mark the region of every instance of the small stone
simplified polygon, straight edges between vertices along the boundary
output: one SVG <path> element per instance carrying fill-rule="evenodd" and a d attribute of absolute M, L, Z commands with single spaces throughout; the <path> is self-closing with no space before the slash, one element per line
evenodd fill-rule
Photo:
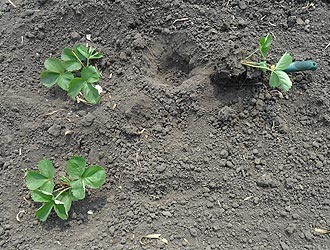
<path fill-rule="evenodd" d="M 137 33 L 134 37 L 133 45 L 135 49 L 141 49 L 145 48 L 146 44 L 145 41 L 140 33 Z"/>
<path fill-rule="evenodd" d="M 128 217 L 132 218 L 134 215 L 133 211 L 129 211 L 127 214 Z"/>
<path fill-rule="evenodd" d="M 61 132 L 61 126 L 59 125 L 54 125 L 50 127 L 47 131 L 49 134 L 55 137 L 56 137 L 60 136 Z"/>
<path fill-rule="evenodd" d="M 255 155 L 257 155 L 259 153 L 258 149 L 253 149 L 252 153 Z"/>
<path fill-rule="evenodd" d="M 238 208 L 239 206 L 240 205 L 236 202 L 233 202 L 232 205 L 233 208 Z"/>
<path fill-rule="evenodd" d="M 297 227 L 297 225 L 292 223 L 290 224 L 289 224 L 285 230 L 289 235 L 291 235 L 296 231 Z"/>
<path fill-rule="evenodd" d="M 287 217 L 287 212 L 283 210 L 282 210 L 280 211 L 279 212 L 280 216 L 283 217 Z"/>
<path fill-rule="evenodd" d="M 198 234 L 196 229 L 194 228 L 190 228 L 190 233 L 192 237 L 197 237 Z"/>
<path fill-rule="evenodd" d="M 239 7 L 241 10 L 245 10 L 247 7 L 247 6 L 244 0 L 240 0 L 242 1 L 239 1 Z"/>
<path fill-rule="evenodd" d="M 254 197 L 253 199 L 253 203 L 254 205 L 258 205 L 260 201 L 261 200 L 257 197 Z"/>
<path fill-rule="evenodd" d="M 293 215 L 292 213 L 292 218 L 295 220 L 299 219 L 299 215 L 295 213 Z"/>
<path fill-rule="evenodd" d="M 234 164 L 230 161 L 226 161 L 226 166 L 230 168 L 234 168 Z"/>
<path fill-rule="evenodd" d="M 296 21 L 297 24 L 300 25 L 304 25 L 305 23 L 301 18 L 297 18 Z"/>
<path fill-rule="evenodd" d="M 223 106 L 225 107 L 221 108 L 218 114 L 220 120 L 225 121 L 229 121 L 237 118 L 238 117 L 235 110 L 232 108 L 227 106 Z"/>
<path fill-rule="evenodd" d="M 171 212 L 167 211 L 160 212 L 163 213 L 161 214 L 167 217 L 172 217 L 173 216 Z"/>
<path fill-rule="evenodd" d="M 139 131 L 137 127 L 133 125 L 127 124 L 125 125 L 124 125 L 122 129 L 124 133 L 125 132 L 128 135 L 138 135 L 138 131 Z"/>
<path fill-rule="evenodd" d="M 82 125 L 88 127 L 92 125 L 95 119 L 95 116 L 94 115 L 89 113 L 89 114 L 86 115 L 82 120 Z"/>
<path fill-rule="evenodd" d="M 283 250 L 290 250 L 289 246 L 284 242 L 283 243 L 281 240 L 280 245 L 282 249 Z"/>
<path fill-rule="evenodd" d="M 314 237 L 313 236 L 311 232 L 307 230 L 305 230 L 304 233 L 304 235 L 307 241 L 312 241 Z"/>
<path fill-rule="evenodd" d="M 156 168 L 157 171 L 160 172 L 160 173 L 165 171 L 166 167 L 166 165 L 164 164 L 160 164 L 162 165 L 157 165 Z"/>
<path fill-rule="evenodd" d="M 228 151 L 224 149 L 220 151 L 220 156 L 221 154 L 222 158 L 227 158 L 229 155 Z"/>
<path fill-rule="evenodd" d="M 247 26 L 248 22 L 242 19 L 239 19 L 238 24 L 239 27 L 241 28 L 245 28 Z"/>
<path fill-rule="evenodd" d="M 273 179 L 272 175 L 270 174 L 262 174 L 264 175 L 260 176 L 256 182 L 256 184 L 260 187 L 266 188 L 269 187 L 277 187 L 278 185 L 278 183 L 274 180 Z"/>
<path fill-rule="evenodd" d="M 119 54 L 119 58 L 123 61 L 127 61 L 128 59 L 127 54 L 124 52 L 122 52 Z"/>
<path fill-rule="evenodd" d="M 78 32 L 74 31 L 70 33 L 70 38 L 71 36 L 72 41 L 78 41 L 80 38 L 80 34 Z"/>

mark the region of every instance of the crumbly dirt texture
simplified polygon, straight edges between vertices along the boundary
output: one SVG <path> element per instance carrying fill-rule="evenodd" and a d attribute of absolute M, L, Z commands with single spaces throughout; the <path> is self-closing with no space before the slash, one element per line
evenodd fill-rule
<path fill-rule="evenodd" d="M 330 235 L 315 232 L 315 228 L 330 229 L 330 133 L 330 91 L 329 87 L 330 45 L 330 1 L 192 0 L 11 0 L 1 0 L 0 9 L 0 249 L 129 249 L 145 249 L 200 250 L 229 249 L 323 250 L 330 249 Z M 65 161 L 73 155 L 83 156 L 92 164 L 103 165 L 107 171 L 107 181 L 100 190 L 90 190 L 86 200 L 74 203 L 68 221 L 62 221 L 53 214 L 44 224 L 35 218 L 34 212 L 40 204 L 33 203 L 24 182 L 24 170 L 34 168 L 41 159 L 53 159 L 58 175 L 65 171 Z M 62 49 L 80 43 L 93 45 L 105 55 L 97 64 L 102 73 L 100 84 L 104 90 L 99 104 L 94 106 L 75 103 L 58 88 L 48 89 L 41 84 L 39 76 L 45 59 L 51 56 L 59 57 Z M 291 91 L 283 93 L 269 87 L 260 75 L 246 71 L 240 64 L 241 59 L 256 48 L 259 38 L 270 32 L 274 38 L 269 60 L 275 62 L 287 50 L 297 60 L 313 59 L 320 65 L 318 71 L 291 74 L 294 85 Z M 159 234 L 168 241 L 168 245 L 158 239 L 141 239 L 147 234 Z M 72 130 L 73 134 L 65 135 L 66 130 Z"/>

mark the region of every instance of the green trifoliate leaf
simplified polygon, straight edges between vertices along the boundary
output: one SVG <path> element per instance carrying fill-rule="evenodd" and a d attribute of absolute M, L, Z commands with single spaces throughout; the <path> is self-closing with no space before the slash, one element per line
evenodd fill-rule
<path fill-rule="evenodd" d="M 276 73 L 275 72 L 275 71 L 271 73 L 269 81 L 270 86 L 274 88 L 277 87 L 279 87 L 280 83 L 279 79 Z"/>
<path fill-rule="evenodd" d="M 46 221 L 54 205 L 53 201 L 46 203 L 37 210 L 35 214 L 36 214 L 36 217 L 42 221 Z"/>
<path fill-rule="evenodd" d="M 52 193 L 54 189 L 55 185 L 53 180 L 49 180 L 48 178 L 47 182 L 38 188 L 40 190 L 48 193 Z"/>
<path fill-rule="evenodd" d="M 63 203 L 64 202 L 58 201 L 60 200 L 55 200 L 54 203 L 54 207 L 55 211 L 58 216 L 59 217 L 63 220 L 67 220 L 68 216 L 68 214 Z"/>
<path fill-rule="evenodd" d="M 60 74 L 58 73 L 52 72 L 47 70 L 43 72 L 40 75 L 41 80 L 42 84 L 49 88 L 53 86 L 56 82 L 56 81 Z"/>
<path fill-rule="evenodd" d="M 62 202 L 65 208 L 67 214 L 68 214 L 71 208 L 72 202 L 72 196 L 69 190 L 65 192 L 60 195 L 57 199 L 58 200 Z"/>
<path fill-rule="evenodd" d="M 95 53 L 90 56 L 90 59 L 99 59 L 103 57 L 103 55 L 99 52 Z"/>
<path fill-rule="evenodd" d="M 68 94 L 71 98 L 75 98 L 79 93 L 84 85 L 85 81 L 81 78 L 75 78 L 73 79 L 72 79 L 69 85 L 68 92 Z"/>
<path fill-rule="evenodd" d="M 35 190 L 42 186 L 43 185 L 48 181 L 48 178 L 46 176 L 42 175 L 39 173 L 35 171 L 28 171 L 26 175 L 26 186 L 27 186 L 29 190 Z"/>
<path fill-rule="evenodd" d="M 98 81 L 100 77 L 100 75 L 97 69 L 93 66 L 87 66 L 89 67 L 85 67 L 81 72 L 81 77 L 86 81 L 89 83 L 93 83 Z"/>
<path fill-rule="evenodd" d="M 280 59 L 276 65 L 276 70 L 280 70 L 279 71 L 287 69 L 292 62 L 292 58 L 290 54 L 286 52 Z"/>
<path fill-rule="evenodd" d="M 72 73 L 68 72 L 66 72 L 62 74 L 58 77 L 57 82 L 58 84 L 63 90 L 68 91 L 69 87 L 69 85 L 71 81 L 74 77 Z"/>
<path fill-rule="evenodd" d="M 292 87 L 292 83 L 289 77 L 286 72 L 282 71 L 280 71 L 276 70 L 275 72 L 277 75 L 279 79 L 280 85 L 279 87 L 284 91 L 286 92 L 287 91 Z"/>
<path fill-rule="evenodd" d="M 72 71 L 76 71 L 80 70 L 82 66 L 80 62 L 75 61 L 71 60 L 73 61 L 65 61 L 63 64 L 66 70 L 72 72 Z"/>
<path fill-rule="evenodd" d="M 49 71 L 57 73 L 61 73 L 60 74 L 64 72 L 64 68 L 62 63 L 61 60 L 60 60 L 56 58 L 50 58 L 46 59 L 44 64 L 46 69 Z"/>
<path fill-rule="evenodd" d="M 86 46 L 82 45 L 77 45 L 76 48 L 79 53 L 87 59 L 89 58 L 88 48 Z"/>
<path fill-rule="evenodd" d="M 70 48 L 65 48 L 62 53 L 61 55 L 61 59 L 64 61 L 77 61 L 77 60 L 76 56 L 75 56 Z"/>
<path fill-rule="evenodd" d="M 87 102 L 93 104 L 97 104 L 99 102 L 100 98 L 98 90 L 91 84 L 86 82 L 84 85 L 82 90 L 84 98 L 85 98 Z"/>
<path fill-rule="evenodd" d="M 76 45 L 73 50 L 73 53 L 82 61 L 86 60 L 88 57 L 86 57 L 79 52 L 78 47 L 79 47 L 81 51 L 81 47 L 86 47 L 83 45 Z M 83 48 L 82 50 L 84 50 Z M 87 51 L 87 48 L 86 49 Z"/>
<path fill-rule="evenodd" d="M 106 173 L 103 167 L 97 166 L 91 166 L 87 168 L 83 174 L 83 180 L 88 187 L 93 188 L 98 188 L 102 186 L 104 184 L 106 176 Z"/>
<path fill-rule="evenodd" d="M 269 33 L 266 37 L 262 37 L 260 40 L 259 45 L 259 50 L 263 58 L 265 59 L 267 55 L 271 45 L 272 41 L 272 37 Z"/>
<path fill-rule="evenodd" d="M 52 162 L 49 160 L 41 160 L 38 165 L 38 168 L 41 174 L 51 179 L 53 178 L 55 173 L 55 169 Z"/>
<path fill-rule="evenodd" d="M 84 182 L 80 179 L 79 180 L 75 180 L 71 182 L 71 191 L 73 198 L 75 198 L 77 200 L 81 200 L 85 198 L 85 186 Z"/>
<path fill-rule="evenodd" d="M 85 170 L 86 162 L 84 158 L 77 156 L 70 158 L 67 163 L 67 171 L 68 175 L 74 179 L 79 179 L 83 174 Z"/>
<path fill-rule="evenodd" d="M 39 190 L 35 190 L 31 192 L 31 196 L 34 201 L 37 202 L 51 202 L 53 200 L 53 196 L 52 193 L 50 193 L 43 191 Z"/>

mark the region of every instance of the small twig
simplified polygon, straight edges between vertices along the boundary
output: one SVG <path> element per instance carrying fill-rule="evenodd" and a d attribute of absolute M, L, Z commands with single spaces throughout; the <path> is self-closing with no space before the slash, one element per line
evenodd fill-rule
<path fill-rule="evenodd" d="M 326 50 L 330 45 L 330 43 L 329 43 L 325 46 L 324 50 Z"/>
<path fill-rule="evenodd" d="M 20 218 L 22 215 L 22 214 L 26 213 L 25 210 L 21 210 L 17 213 L 16 218 L 16 220 L 19 222 L 21 222 Z"/>
<path fill-rule="evenodd" d="M 79 58 L 76 53 L 72 50 L 73 55 L 74 55 L 79 62 L 83 67 L 84 69 L 85 67 L 85 66 L 81 60 Z"/>
<path fill-rule="evenodd" d="M 274 27 L 276 27 L 276 24 L 274 24 L 269 21 L 269 24 Z"/>
<path fill-rule="evenodd" d="M 182 19 L 177 19 L 173 21 L 172 25 L 173 25 L 178 22 L 181 22 L 189 20 L 189 18 L 180 18 Z"/>
<path fill-rule="evenodd" d="M 220 208 L 222 208 L 219 200 L 217 200 L 217 202 Z"/>
<path fill-rule="evenodd" d="M 49 116 L 61 111 L 65 111 L 67 109 L 58 109 L 60 110 L 56 110 L 46 114 L 46 116 Z"/>
<path fill-rule="evenodd" d="M 17 8 L 17 7 L 11 0 L 7 0 L 13 7 Z"/>

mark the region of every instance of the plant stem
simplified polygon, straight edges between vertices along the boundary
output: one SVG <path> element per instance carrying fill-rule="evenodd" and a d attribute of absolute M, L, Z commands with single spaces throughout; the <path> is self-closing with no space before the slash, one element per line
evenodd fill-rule
<path fill-rule="evenodd" d="M 258 49 L 256 49 L 256 50 L 246 57 L 245 60 L 249 59 L 251 57 L 257 52 L 260 50 Z"/>
<path fill-rule="evenodd" d="M 64 189 L 56 195 L 55 199 L 56 199 L 64 192 L 72 188 L 70 187 L 68 187 Z"/>
<path fill-rule="evenodd" d="M 76 58 L 83 67 L 84 69 L 85 67 L 85 65 L 83 63 L 72 49 L 72 52 Z M 88 62 L 87 61 L 87 63 L 88 63 Z"/>
<path fill-rule="evenodd" d="M 271 68 L 265 67 L 259 65 L 258 66 L 256 62 L 246 61 L 245 60 L 241 62 L 242 65 L 246 65 L 247 66 L 256 68 L 265 69 L 271 71 L 273 70 L 269 69 Z"/>

